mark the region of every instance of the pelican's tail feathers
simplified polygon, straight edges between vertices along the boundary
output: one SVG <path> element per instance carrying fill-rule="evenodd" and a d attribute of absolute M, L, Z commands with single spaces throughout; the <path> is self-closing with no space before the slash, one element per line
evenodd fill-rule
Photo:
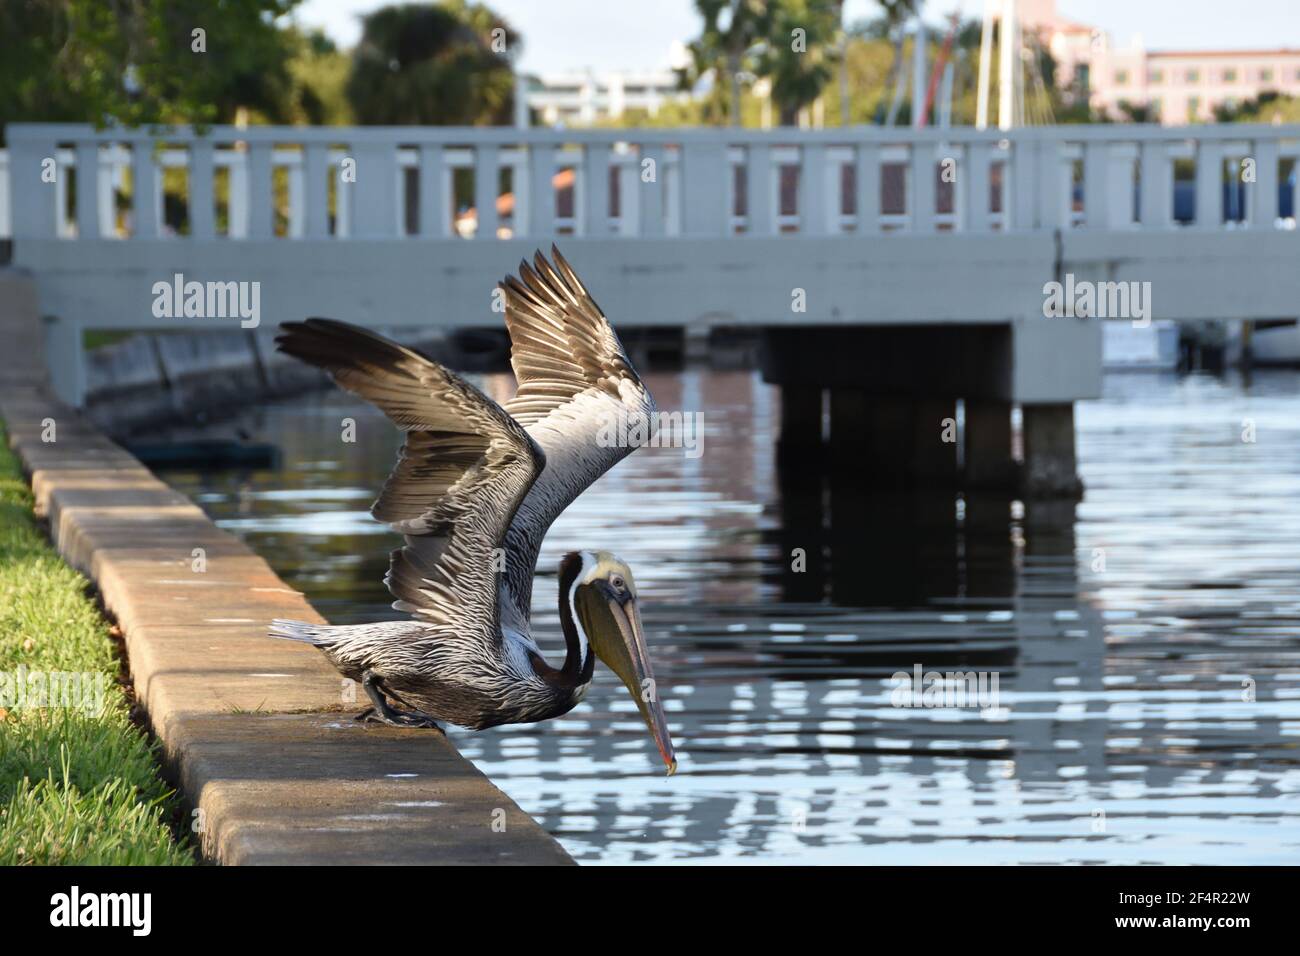
<path fill-rule="evenodd" d="M 318 625 L 300 621 L 281 619 L 276 619 L 271 622 L 268 637 L 291 640 L 318 646 L 329 646 L 338 639 L 341 628 L 327 625 Z"/>

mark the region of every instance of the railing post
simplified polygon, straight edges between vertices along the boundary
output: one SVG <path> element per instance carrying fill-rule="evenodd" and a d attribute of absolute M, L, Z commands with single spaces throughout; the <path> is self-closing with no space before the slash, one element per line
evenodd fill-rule
<path fill-rule="evenodd" d="M 727 177 L 729 171 L 726 144 L 710 142 L 695 142 L 688 140 L 682 144 L 682 168 L 681 172 L 684 195 L 684 232 L 689 235 L 717 236 L 726 235 L 729 218 L 727 207 L 729 192 Z"/>
<path fill-rule="evenodd" d="M 1111 227 L 1110 215 L 1111 211 L 1109 175 L 1111 171 L 1110 156 L 1111 143 L 1102 141 L 1090 141 L 1085 144 L 1084 153 L 1084 193 L 1086 228 L 1091 231 L 1104 230 Z"/>
<path fill-rule="evenodd" d="M 274 230 L 274 195 L 272 175 L 272 144 L 268 142 L 250 142 L 247 147 L 248 169 L 246 196 L 246 206 L 248 213 L 248 238 L 253 239 L 266 239 L 272 237 Z"/>
<path fill-rule="evenodd" d="M 829 206 L 827 191 L 827 148 L 819 143 L 810 143 L 800 150 L 801 168 L 799 178 L 799 230 L 802 235 L 821 236 L 830 233 Z"/>
<path fill-rule="evenodd" d="M 961 227 L 963 231 L 982 233 L 990 230 L 991 155 L 991 145 L 983 141 L 969 143 L 966 152 L 966 170 L 959 172 L 959 180 L 963 183 L 962 196 L 964 207 L 964 215 Z"/>
<path fill-rule="evenodd" d="M 56 238 L 58 231 L 57 193 L 52 184 L 43 180 L 44 160 L 54 158 L 56 143 L 25 130 L 9 136 L 9 166 L 12 228 L 14 237 L 35 239 Z M 56 176 L 64 173 L 55 166 Z"/>
<path fill-rule="evenodd" d="M 1213 140 L 1203 139 L 1198 142 L 1196 162 L 1196 227 L 1203 229 L 1217 229 L 1223 225 L 1223 152 L 1221 144 Z"/>
<path fill-rule="evenodd" d="M 625 237 L 636 236 L 639 230 L 640 204 L 638 200 L 640 185 L 639 175 L 640 171 L 639 166 L 635 160 L 635 153 L 630 160 L 619 164 L 620 210 L 619 235 Z"/>
<path fill-rule="evenodd" d="M 1010 157 L 1004 167 L 1003 206 L 1006 216 L 1006 231 L 1033 230 L 1035 223 L 1034 212 L 1036 205 L 1036 143 L 1023 135 L 1010 139 Z"/>
<path fill-rule="evenodd" d="M 342 162 L 337 167 L 328 163 L 329 176 L 335 177 L 336 214 L 334 231 L 336 238 L 352 238 L 354 234 L 353 225 L 353 211 L 355 199 L 355 182 L 344 178 Z"/>
<path fill-rule="evenodd" d="M 447 210 L 445 172 L 443 148 L 440 144 L 422 144 L 419 148 L 419 235 L 428 238 L 444 238 L 448 232 L 450 218 Z"/>
<path fill-rule="evenodd" d="M 1173 187 L 1172 166 L 1166 145 L 1158 141 L 1150 141 L 1142 144 L 1140 153 L 1141 207 L 1142 228 L 1147 229 L 1164 229 L 1172 225 L 1172 191 Z"/>
<path fill-rule="evenodd" d="M 659 237 L 666 234 L 668 217 L 665 202 L 667 169 L 666 150 L 661 144 L 642 144 L 638 161 L 640 235 L 644 237 Z M 650 160 L 652 165 L 646 166 L 646 160 Z"/>
<path fill-rule="evenodd" d="M 746 164 L 746 185 L 747 189 L 746 206 L 747 217 L 746 230 L 749 236 L 770 236 L 776 234 L 775 198 L 772 152 L 771 146 L 766 143 L 752 143 L 747 147 Z"/>
<path fill-rule="evenodd" d="M 1278 164 L 1279 154 L 1278 141 L 1273 138 L 1259 138 L 1254 141 L 1253 148 L 1255 167 L 1255 182 L 1247 184 L 1249 211 L 1249 226 L 1253 229 L 1273 229 L 1279 211 L 1278 198 Z"/>
<path fill-rule="evenodd" d="M 101 237 L 101 227 L 99 215 L 99 191 L 100 187 L 99 166 L 99 144 L 97 140 L 79 142 L 76 147 L 77 187 L 77 201 L 76 216 L 78 237 L 84 239 L 97 239 Z"/>
<path fill-rule="evenodd" d="M 1108 171 L 1107 176 L 1109 201 L 1108 220 L 1111 229 L 1126 229 L 1132 227 L 1134 220 L 1134 167 L 1135 159 L 1132 148 L 1127 144 L 1122 144 L 1111 149 L 1108 159 Z"/>
<path fill-rule="evenodd" d="M 101 162 L 99 169 L 98 210 L 98 218 L 100 223 L 101 235 L 115 237 L 117 230 L 117 218 L 115 182 L 118 165 L 115 158 L 120 152 L 121 147 L 114 143 L 105 150 L 100 159 L 109 158 L 109 162 Z"/>
<path fill-rule="evenodd" d="M 585 194 L 583 231 L 587 235 L 595 237 L 605 237 L 609 235 L 610 146 L 606 142 L 587 143 L 583 148 L 583 183 Z"/>
<path fill-rule="evenodd" d="M 303 237 L 310 239 L 328 238 L 329 234 L 329 163 L 327 144 L 311 142 L 303 145 Z"/>
<path fill-rule="evenodd" d="M 1059 141 L 1047 139 L 1045 133 L 1036 143 L 1037 163 L 1034 194 L 1035 198 L 1035 214 L 1031 224 L 1039 229 L 1051 231 L 1062 227 L 1067 222 L 1068 192 L 1064 187 L 1064 172 L 1061 156 L 1061 145 Z"/>
<path fill-rule="evenodd" d="M 529 147 L 528 230 L 528 236 L 540 238 L 553 234 L 556 203 L 554 187 L 556 145 L 549 143 L 533 143 Z"/>
<path fill-rule="evenodd" d="M 132 184 L 133 238 L 154 239 L 160 235 L 157 197 L 158 183 L 158 170 L 154 155 L 154 142 L 149 139 L 137 139 L 132 144 L 132 164 L 133 180 Z"/>
<path fill-rule="evenodd" d="M 356 162 L 356 181 L 353 185 L 356 193 L 356 202 L 352 210 L 354 227 L 353 234 L 359 238 L 392 238 L 398 233 L 397 144 L 393 142 L 352 142 L 352 152 Z"/>
<path fill-rule="evenodd" d="M 935 231 L 935 221 L 936 199 L 935 182 L 936 168 L 934 143 L 922 141 L 912 143 L 910 159 L 908 201 L 912 232 L 930 233 Z"/>
<path fill-rule="evenodd" d="M 477 222 L 475 236 L 476 240 L 496 239 L 498 226 L 497 201 L 499 194 L 499 148 L 494 144 L 480 144 L 475 147 L 474 154 L 475 160 L 474 191 Z"/>
<path fill-rule="evenodd" d="M 193 139 L 189 147 L 189 161 L 188 178 L 190 235 L 192 239 L 211 239 L 215 237 L 214 181 L 214 143 L 207 137 Z"/>
<path fill-rule="evenodd" d="M 56 197 L 56 232 L 59 238 L 69 238 L 73 235 L 68 220 L 71 212 L 70 197 L 69 172 L 68 168 L 64 167 L 55 181 Z M 61 163 L 62 157 L 56 154 Z M 60 149 L 59 154 L 66 152 Z"/>
<path fill-rule="evenodd" d="M 880 151 L 876 144 L 867 142 L 859 142 L 856 147 L 855 189 L 856 233 L 860 235 L 877 235 L 880 231 L 881 166 L 880 159 Z"/>
<path fill-rule="evenodd" d="M 287 175 L 287 197 L 288 203 L 287 236 L 291 238 L 302 238 L 305 231 L 305 165 L 300 162 L 286 167 Z"/>

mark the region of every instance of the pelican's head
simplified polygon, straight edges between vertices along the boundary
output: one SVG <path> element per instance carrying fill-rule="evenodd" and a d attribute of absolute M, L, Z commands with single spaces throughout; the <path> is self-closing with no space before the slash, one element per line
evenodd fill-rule
<path fill-rule="evenodd" d="M 619 676 L 633 697 L 656 743 L 670 775 L 676 771 L 676 758 L 649 658 L 638 608 L 636 590 L 631 570 L 625 562 L 607 551 L 581 551 L 566 555 L 561 566 L 562 598 L 567 596 L 573 611 L 575 623 L 600 660 Z"/>

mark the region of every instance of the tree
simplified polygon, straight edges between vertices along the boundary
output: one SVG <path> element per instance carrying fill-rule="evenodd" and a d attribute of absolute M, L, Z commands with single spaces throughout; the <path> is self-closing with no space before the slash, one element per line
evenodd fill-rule
<path fill-rule="evenodd" d="M 291 79 L 291 94 L 288 109 L 290 123 L 311 125 L 349 125 L 352 121 L 351 109 L 346 96 L 346 87 L 351 68 L 351 57 L 346 53 L 339 51 L 331 40 L 318 30 L 304 34 L 292 28 L 290 34 L 294 51 L 288 66 Z"/>
<path fill-rule="evenodd" d="M 287 65 L 290 53 L 279 24 L 299 0 L 10 0 L 0 4 L 0 122 L 51 121 L 119 122 L 128 125 L 185 123 L 204 124 L 231 120 L 240 108 L 254 109 L 273 119 L 279 118 L 290 84 Z"/>
<path fill-rule="evenodd" d="M 757 75 L 761 45 L 770 38 L 773 20 L 771 8 L 778 5 L 760 0 L 696 0 L 696 8 L 704 22 L 700 36 L 687 45 L 691 63 L 677 73 L 683 89 L 693 89 L 703 80 L 711 80 L 711 88 L 705 103 L 705 118 L 718 122 L 725 116 L 732 126 L 740 126 L 741 83 L 742 73 Z"/>
<path fill-rule="evenodd" d="M 482 125 L 510 123 L 513 108 L 514 76 L 511 59 L 521 46 L 519 36 L 505 21 L 483 5 L 462 0 L 451 0 L 439 5 L 409 4 L 382 8 L 364 17 L 362 38 L 353 52 L 352 71 L 346 93 L 358 122 L 366 124 L 401 125 Z"/>
<path fill-rule="evenodd" d="M 768 40 L 761 46 L 757 61 L 757 74 L 771 79 L 772 98 L 779 111 L 781 125 L 793 125 L 800 110 L 818 98 L 831 78 L 834 64 L 840 55 L 835 47 L 840 21 L 840 4 L 834 0 L 784 0 L 771 4 Z"/>

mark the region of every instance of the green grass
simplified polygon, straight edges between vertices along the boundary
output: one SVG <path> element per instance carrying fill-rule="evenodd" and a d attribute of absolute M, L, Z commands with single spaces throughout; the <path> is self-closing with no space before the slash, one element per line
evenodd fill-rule
<path fill-rule="evenodd" d="M 10 701 L 0 701 L 0 864 L 114 864 L 183 865 L 196 862 L 188 840 L 178 841 L 168 823 L 179 813 L 175 796 L 160 777 L 155 747 L 129 719 L 127 696 L 117 681 L 119 667 L 107 623 L 87 595 L 87 581 L 61 561 L 34 520 L 31 495 L 0 424 L 0 676 L 0 693 L 10 693 Z M 20 706 L 12 698 L 19 668 L 27 672 L 89 674 L 88 686 L 102 688 L 102 707 Z"/>
<path fill-rule="evenodd" d="M 137 333 L 130 331 L 124 331 L 91 329 L 83 331 L 83 346 L 87 349 L 92 349 L 122 341 Z"/>

